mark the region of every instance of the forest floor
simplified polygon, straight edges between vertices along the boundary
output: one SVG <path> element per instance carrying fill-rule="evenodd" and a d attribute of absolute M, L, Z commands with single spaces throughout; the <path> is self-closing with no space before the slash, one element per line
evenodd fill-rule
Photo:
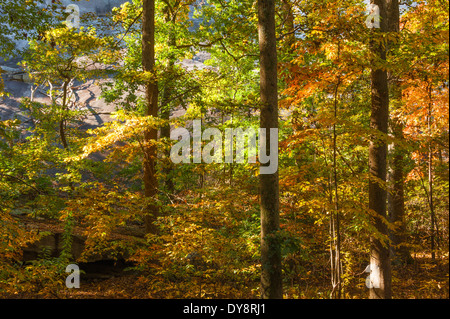
<path fill-rule="evenodd" d="M 415 264 L 394 268 L 393 273 L 393 299 L 449 299 L 449 267 L 448 258 L 443 258 L 435 262 L 432 261 L 430 256 L 416 254 Z M 159 289 L 155 289 L 152 284 L 159 279 L 155 278 L 148 278 L 134 274 L 122 275 L 103 280 L 82 281 L 80 289 L 72 289 L 61 292 L 61 298 L 86 299 L 123 299 L 170 298 L 174 294 L 169 290 Z M 312 289 L 307 287 L 295 287 L 295 289 L 300 291 L 304 289 L 301 299 L 308 299 L 327 298 L 329 286 L 329 282 L 322 282 L 317 284 L 319 286 Z M 247 291 L 248 295 L 234 296 L 235 295 L 206 296 L 202 294 L 201 279 L 190 283 L 192 284 L 191 291 L 198 291 L 197 297 L 191 295 L 191 298 L 258 298 L 257 293 L 257 283 L 253 289 Z M 365 287 L 353 288 L 346 298 L 359 299 L 367 298 L 368 293 Z M 319 291 L 323 288 L 323 293 Z M 290 295 L 284 297 L 290 298 Z M 177 298 L 183 298 L 178 295 Z M 230 286 L 234 283 L 229 283 Z"/>
<path fill-rule="evenodd" d="M 434 299 L 449 298 L 449 266 L 448 255 L 444 258 L 438 259 L 434 262 L 429 254 L 417 254 L 414 258 L 415 262 L 414 264 L 398 268 L 394 268 L 393 293 L 395 298 L 408 299 L 417 299 L 430 298 Z"/>
<path fill-rule="evenodd" d="M 229 280 L 225 280 L 219 283 L 215 280 L 208 280 L 208 274 L 200 272 L 194 277 L 177 278 L 174 280 L 156 275 L 145 275 L 134 270 L 126 271 L 125 267 L 111 271 L 111 264 L 100 264 L 96 272 L 97 276 L 81 275 L 80 289 L 71 289 L 65 288 L 58 291 L 54 298 L 73 299 L 175 299 L 199 299 L 203 298 L 220 299 L 258 299 L 259 281 L 247 281 L 245 285 Z M 411 264 L 393 267 L 392 291 L 394 299 L 449 299 L 449 264 L 448 253 L 437 255 L 434 262 L 429 254 L 415 252 L 412 256 L 415 261 Z M 328 299 L 330 288 L 330 280 L 323 270 L 309 271 L 307 277 L 303 278 L 294 283 L 285 283 L 285 299 Z M 344 289 L 345 299 L 365 299 L 368 295 L 368 291 L 364 284 L 367 274 L 363 273 L 354 276 Z M 16 216 L 29 229 L 39 229 L 43 231 L 57 232 L 62 230 L 58 221 L 50 222 L 22 216 Z M 0 296 L 0 298 L 28 299 L 43 298 L 30 292 L 25 292 L 11 296 Z M 141 234 L 122 234 L 116 236 L 143 235 Z M 75 233 L 82 233 L 81 229 L 74 229 Z"/>
<path fill-rule="evenodd" d="M 416 264 L 394 268 L 393 291 L 393 299 L 449 299 L 449 281 L 448 272 L 449 268 L 448 259 L 442 259 L 434 264 L 429 256 L 416 257 Z M 81 289 L 74 289 L 65 291 L 61 296 L 63 298 L 73 298 L 112 299 L 116 298 L 125 299 L 165 298 L 172 293 L 168 291 L 156 291 L 150 287 L 152 280 L 134 274 L 115 277 L 104 280 L 96 280 L 88 282 L 81 282 Z M 367 298 L 367 289 L 355 289 L 352 295 L 348 297 L 358 299 Z M 309 294 L 302 296 L 306 299 L 313 299 L 325 297 L 325 294 L 318 294 L 316 290 L 312 290 Z M 248 296 L 241 296 L 245 298 L 257 298 L 258 296 L 250 293 Z M 321 286 L 326 290 L 329 282 L 323 282 Z M 200 287 L 192 287 L 192 290 L 202 291 Z M 221 296 L 221 298 L 236 298 L 231 295 L 229 296 Z M 300 291 L 303 287 L 295 287 Z"/>

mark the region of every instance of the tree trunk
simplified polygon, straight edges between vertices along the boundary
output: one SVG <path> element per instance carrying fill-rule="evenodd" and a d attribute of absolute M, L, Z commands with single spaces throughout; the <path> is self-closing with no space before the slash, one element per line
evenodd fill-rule
<path fill-rule="evenodd" d="M 293 46 L 295 43 L 295 34 L 294 15 L 292 9 L 292 5 L 290 0 L 283 0 L 282 3 L 283 19 L 284 29 L 283 31 L 286 35 L 285 46 L 288 54 L 291 55 L 295 53 L 294 50 Z"/>
<path fill-rule="evenodd" d="M 394 229 L 390 231 L 392 262 L 399 264 L 411 263 L 412 259 L 408 248 L 406 245 L 407 242 L 406 237 L 405 212 L 404 187 L 404 174 L 403 170 L 404 164 L 404 152 L 398 142 L 404 140 L 403 131 L 403 125 L 396 119 L 392 119 L 391 124 L 391 130 L 395 140 L 392 144 L 390 151 L 392 155 L 389 176 L 388 209 L 389 222 L 394 226 Z"/>
<path fill-rule="evenodd" d="M 428 182 L 429 190 L 428 188 L 429 200 L 430 211 L 431 225 L 431 232 L 430 236 L 431 242 L 431 251 L 432 259 L 434 262 L 435 258 L 435 238 L 436 230 L 435 232 L 436 226 L 436 221 L 434 209 L 433 196 L 433 181 L 432 164 L 433 166 L 432 150 L 431 141 L 430 143 L 429 151 L 428 170 Z"/>
<path fill-rule="evenodd" d="M 62 107 L 62 114 L 59 123 L 59 129 L 61 141 L 63 145 L 64 149 L 68 149 L 68 145 L 65 132 L 65 128 L 64 126 L 66 121 L 64 112 L 66 111 L 67 98 L 67 94 L 68 86 L 70 81 L 66 80 L 63 84 L 63 88 Z"/>
<path fill-rule="evenodd" d="M 278 237 L 279 225 L 279 186 L 278 169 L 276 173 L 270 174 L 260 174 L 261 225 L 261 298 L 266 299 L 282 299 L 282 287 L 281 256 L 280 245 Z M 260 124 L 262 129 L 266 129 L 266 154 L 269 154 L 271 128 L 278 128 L 278 103 L 277 80 L 277 59 L 275 25 L 275 0 L 258 0 L 258 21 L 259 37 L 260 59 L 260 84 L 261 106 Z"/>
<path fill-rule="evenodd" d="M 385 187 L 387 166 L 387 145 L 384 137 L 387 133 L 389 112 L 389 101 L 387 71 L 381 68 L 373 68 L 371 74 L 372 85 L 370 126 L 374 132 L 371 138 L 369 149 L 369 209 L 371 210 L 370 217 L 371 223 L 376 232 L 371 234 L 370 243 L 371 243 L 370 254 L 371 275 L 372 287 L 370 290 L 369 298 L 374 299 L 380 298 L 385 299 L 391 298 L 391 269 L 389 251 L 389 245 L 387 241 L 388 234 L 386 222 L 386 206 L 387 192 Z M 374 36 L 378 37 L 383 33 L 387 31 L 387 21 L 386 0 L 376 0 L 371 2 L 375 4 L 380 8 L 380 29 L 373 29 Z M 386 60 L 386 51 L 381 43 L 372 41 L 371 44 L 371 49 L 376 57 L 380 60 Z"/>
<path fill-rule="evenodd" d="M 410 255 L 409 250 L 406 245 L 406 229 L 404 217 L 405 213 L 404 190 L 404 172 L 403 174 L 404 151 L 401 145 L 404 140 L 403 129 L 403 125 L 398 118 L 393 117 L 390 122 L 390 126 L 394 141 L 391 145 L 390 152 L 391 153 L 390 170 L 388 176 L 389 189 L 388 198 L 388 210 L 389 222 L 395 226 L 394 230 L 390 231 L 392 261 L 399 264 L 409 263 L 412 259 Z M 400 30 L 400 23 L 399 0 L 387 0 L 388 31 L 399 34 Z M 398 78 L 395 74 L 391 73 L 389 75 L 390 80 L 389 85 L 394 103 L 390 103 L 395 107 L 401 102 L 402 94 Z"/>
<path fill-rule="evenodd" d="M 161 119 L 168 121 L 170 119 L 171 109 L 170 100 L 173 94 L 172 90 L 173 84 L 172 86 L 174 68 L 176 61 L 176 55 L 171 51 L 168 57 L 167 69 L 168 80 L 166 80 L 164 89 L 162 94 L 161 113 Z M 163 167 L 164 183 L 168 196 L 173 196 L 175 188 L 172 175 L 173 169 L 173 164 L 170 158 L 170 149 L 167 149 L 164 154 L 164 163 Z M 170 124 L 166 123 L 161 128 L 161 133 L 160 137 L 169 141 L 170 139 Z M 172 17 L 168 8 L 166 7 L 164 21 L 167 24 L 175 24 L 174 17 Z M 176 45 L 176 39 L 174 31 L 170 30 L 168 43 L 172 50 Z"/>
<path fill-rule="evenodd" d="M 148 72 L 152 74 L 146 85 L 146 108 L 145 115 L 150 116 L 157 117 L 158 113 L 158 87 L 154 72 L 155 60 L 155 38 L 154 34 L 155 28 L 155 0 L 143 0 L 142 31 L 142 63 L 144 72 Z M 154 223 L 158 215 L 158 208 L 155 202 L 157 194 L 156 163 L 157 148 L 155 142 L 157 139 L 157 129 L 153 128 L 145 129 L 144 136 L 144 161 L 143 165 L 144 171 L 144 194 L 149 203 L 146 208 L 145 218 L 145 225 L 147 233 L 155 233 L 156 229 Z"/>
<path fill-rule="evenodd" d="M 170 149 L 165 150 L 164 158 L 165 160 L 163 170 L 164 179 L 164 183 L 166 191 L 169 196 L 173 196 L 174 194 L 175 188 L 172 175 L 173 169 L 173 164 L 170 158 Z M 170 120 L 171 108 L 169 103 L 163 103 L 161 113 L 161 119 L 166 120 Z M 160 135 L 162 139 L 170 140 L 170 124 L 164 124 L 161 128 L 161 135 Z M 163 96 L 163 100 L 166 99 L 166 102 L 170 97 L 170 90 L 165 87 Z"/>
<path fill-rule="evenodd" d="M 427 118 L 428 130 L 428 134 L 430 135 L 428 161 L 428 193 L 429 199 L 428 201 L 430 209 L 431 227 L 431 232 L 430 236 L 431 244 L 431 250 L 432 260 L 435 261 L 435 251 L 436 223 L 436 218 L 434 209 L 433 196 L 433 168 L 432 170 L 433 162 L 433 150 L 431 138 L 432 134 L 432 85 L 430 82 L 429 86 L 428 91 L 429 104 L 428 102 L 428 114 Z"/>
<path fill-rule="evenodd" d="M 330 189 L 330 194 L 334 195 L 333 203 L 334 205 L 334 210 L 330 216 L 330 230 L 331 232 L 330 251 L 332 287 L 331 298 L 336 299 L 340 299 L 341 297 L 342 286 L 341 279 L 341 251 L 340 228 L 340 221 L 338 187 L 337 166 L 337 137 L 336 124 L 338 112 L 338 93 L 341 80 L 339 76 L 338 78 L 334 93 L 334 114 L 335 122 L 332 127 L 333 135 L 333 190 Z M 340 56 L 340 41 L 338 44 L 338 61 Z"/>

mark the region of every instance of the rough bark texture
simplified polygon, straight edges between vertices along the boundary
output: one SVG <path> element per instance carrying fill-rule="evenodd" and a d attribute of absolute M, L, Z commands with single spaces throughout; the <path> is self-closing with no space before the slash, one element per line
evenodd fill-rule
<path fill-rule="evenodd" d="M 155 23 L 154 19 L 155 13 L 155 0 L 143 0 L 142 31 L 142 62 L 144 72 L 148 72 L 153 73 L 155 64 L 155 39 L 154 35 L 155 27 Z M 143 165 L 144 171 L 144 177 L 145 197 L 151 201 L 154 200 L 157 194 L 157 182 L 155 169 L 157 151 L 156 144 L 152 142 L 157 140 L 157 130 L 153 128 L 145 130 L 144 137 L 144 161 Z M 156 78 L 151 78 L 146 86 L 146 101 L 147 103 L 145 115 L 150 116 L 157 117 L 158 113 L 158 90 Z M 145 220 L 146 232 L 153 233 L 156 231 L 153 223 L 157 217 L 158 213 L 158 208 L 155 204 L 149 203 L 146 210 Z"/>
<path fill-rule="evenodd" d="M 279 230 L 279 186 L 278 171 L 273 174 L 260 174 L 261 219 L 261 298 L 266 299 L 276 299 L 282 298 L 281 255 L 279 240 L 277 234 Z M 259 31 L 260 65 L 261 123 L 261 128 L 266 128 L 266 154 L 269 154 L 270 140 L 270 128 L 278 128 L 277 59 L 275 25 L 275 4 L 274 0 L 258 0 L 258 25 Z"/>
<path fill-rule="evenodd" d="M 431 141 L 429 142 L 428 165 L 428 197 L 429 195 L 428 201 L 430 209 L 431 227 L 430 231 L 431 231 L 430 237 L 431 243 L 431 250 L 432 260 L 434 261 L 436 256 L 435 247 L 435 243 L 437 230 L 436 217 L 434 208 L 433 189 L 433 146 Z M 431 137 L 432 135 L 432 85 L 430 82 L 429 86 L 428 91 L 429 104 L 428 102 L 428 114 L 427 118 L 428 126 L 428 133 Z"/>
<path fill-rule="evenodd" d="M 390 187 L 388 197 L 388 208 L 389 222 L 393 224 L 394 228 L 390 233 L 392 261 L 398 264 L 410 263 L 411 259 L 409 250 L 406 245 L 405 206 L 404 201 L 404 175 L 403 171 L 404 161 L 404 153 L 401 149 L 398 142 L 393 142 L 391 149 L 392 156 L 391 161 L 391 167 L 389 175 L 389 181 Z M 396 141 L 400 141 L 404 139 L 403 134 L 403 125 L 394 119 L 391 123 L 391 130 Z"/>
<path fill-rule="evenodd" d="M 60 136 L 64 149 L 68 149 L 68 145 L 65 132 L 65 117 L 64 113 L 61 117 L 59 124 L 59 128 Z M 67 106 L 67 94 L 69 82 L 69 80 L 65 80 L 63 84 L 63 93 L 62 106 L 63 110 L 66 110 Z"/>
<path fill-rule="evenodd" d="M 330 252 L 332 288 L 331 298 L 336 299 L 340 299 L 341 297 L 342 286 L 341 279 L 341 250 L 340 227 L 339 199 L 338 188 L 337 157 L 337 136 L 336 123 L 334 123 L 332 128 L 333 132 L 333 187 L 330 180 L 330 196 L 334 197 L 332 201 L 334 205 L 334 210 L 330 216 L 330 234 L 331 238 L 330 243 Z M 337 119 L 338 113 L 338 93 L 341 80 L 339 76 L 336 84 L 334 94 L 334 118 Z M 340 42 L 338 45 L 338 61 L 340 56 Z"/>
<path fill-rule="evenodd" d="M 411 261 L 411 257 L 408 249 L 406 245 L 406 234 L 404 215 L 405 217 L 404 188 L 404 176 L 403 167 L 405 152 L 401 146 L 403 140 L 404 140 L 402 123 L 396 117 L 392 117 L 390 122 L 390 126 L 394 141 L 391 145 L 390 151 L 391 155 L 390 168 L 388 179 L 389 186 L 388 201 L 388 210 L 389 222 L 395 226 L 395 229 L 390 232 L 391 248 L 391 258 L 392 262 L 399 264 L 407 263 Z M 400 23 L 399 0 L 387 0 L 388 32 L 400 33 Z M 395 103 L 391 104 L 395 107 L 402 100 L 402 94 L 399 81 L 397 75 L 390 72 L 389 77 L 390 81 L 389 84 L 391 95 Z"/>
<path fill-rule="evenodd" d="M 389 106 L 388 81 L 386 69 L 378 68 L 373 68 L 371 75 L 372 85 L 370 126 L 374 133 L 372 136 L 369 148 L 369 208 L 371 211 L 371 223 L 376 231 L 371 237 L 370 241 L 371 245 L 371 252 L 370 259 L 371 269 L 377 273 L 374 284 L 374 287 L 370 289 L 369 297 L 372 299 L 386 299 L 391 298 L 391 271 L 389 251 L 389 245 L 383 238 L 388 236 L 386 221 L 386 208 L 387 192 L 385 187 L 387 167 L 387 145 L 385 139 L 381 138 L 382 134 L 387 134 L 388 128 Z M 379 34 L 387 31 L 387 11 L 386 0 L 376 0 L 371 2 L 379 6 L 381 20 L 380 29 L 373 29 L 373 36 L 378 38 Z M 372 41 L 371 48 L 376 56 L 381 60 L 386 60 L 386 51 L 379 41 Z"/>

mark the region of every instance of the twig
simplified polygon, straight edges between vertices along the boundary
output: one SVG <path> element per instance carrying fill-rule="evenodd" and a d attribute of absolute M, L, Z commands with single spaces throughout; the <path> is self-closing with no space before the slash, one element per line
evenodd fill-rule
<path fill-rule="evenodd" d="M 0 172 L 0 175 L 3 177 L 11 178 L 24 184 L 32 188 L 40 194 L 44 194 L 43 193 L 41 190 L 30 184 L 26 181 L 18 177 L 12 175 L 6 174 Z"/>
<path fill-rule="evenodd" d="M 143 11 L 142 9 L 140 12 L 135 18 L 125 31 L 121 38 L 114 44 L 114 46 L 118 45 L 124 38 L 127 35 L 131 28 L 142 15 Z"/>

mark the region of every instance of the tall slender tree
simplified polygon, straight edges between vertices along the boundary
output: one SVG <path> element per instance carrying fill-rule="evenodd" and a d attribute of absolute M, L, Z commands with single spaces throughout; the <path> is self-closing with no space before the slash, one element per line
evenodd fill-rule
<path fill-rule="evenodd" d="M 171 109 L 170 100 L 173 96 L 172 88 L 174 83 L 169 79 L 166 84 L 162 93 L 161 110 L 160 109 L 161 118 L 168 121 L 170 119 Z M 172 50 L 176 46 L 176 36 L 173 25 L 176 19 L 176 13 L 173 13 L 173 9 L 168 2 L 164 8 L 164 23 L 170 26 L 168 37 L 168 44 Z M 171 161 L 169 160 L 170 156 L 170 150 L 167 150 L 165 154 L 166 162 L 163 169 L 165 179 L 164 183 L 169 196 L 173 195 L 174 189 L 174 184 L 172 176 L 173 167 Z M 174 68 L 176 61 L 176 56 L 173 51 L 168 54 L 166 70 L 168 74 L 174 73 Z M 168 123 L 161 127 L 160 137 L 163 139 L 170 139 L 170 126 Z"/>
<path fill-rule="evenodd" d="M 341 299 L 341 290 L 342 286 L 341 279 L 341 250 L 340 227 L 340 222 L 338 186 L 337 159 L 337 131 L 336 124 L 338 113 L 338 109 L 339 87 L 341 83 L 341 78 L 339 75 L 334 90 L 334 99 L 333 103 L 334 109 L 334 115 L 335 121 L 332 128 L 333 134 L 333 167 L 332 178 L 330 178 L 330 195 L 332 199 L 334 210 L 330 215 L 330 256 L 331 266 L 332 288 L 331 297 L 335 299 Z M 338 62 L 340 58 L 340 42 L 338 42 L 337 58 Z"/>
<path fill-rule="evenodd" d="M 369 147 L 369 206 L 371 223 L 375 231 L 371 236 L 370 241 L 371 246 L 370 253 L 370 264 L 372 285 L 369 296 L 372 299 L 387 299 L 391 298 L 391 270 L 388 237 L 386 206 L 387 192 L 385 187 L 387 167 L 387 148 L 386 137 L 388 130 L 389 106 L 389 99 L 387 70 L 383 65 L 386 60 L 386 46 L 383 42 L 383 36 L 387 31 L 388 26 L 387 19 L 387 0 L 372 0 L 371 3 L 378 6 L 380 15 L 380 28 L 372 29 L 371 49 L 375 58 L 373 64 L 371 75 L 372 90 L 371 97 L 371 107 L 370 126 L 373 131 Z"/>
<path fill-rule="evenodd" d="M 430 229 L 431 251 L 432 259 L 434 262 L 436 255 L 435 247 L 436 237 L 436 218 L 434 206 L 433 191 L 433 146 L 431 138 L 428 144 L 428 202 L 430 210 L 431 225 Z M 433 116 L 432 108 L 433 110 L 432 96 L 433 86 L 431 81 L 427 87 L 428 95 L 428 107 L 427 122 L 428 134 L 432 137 L 432 114 Z"/>
<path fill-rule="evenodd" d="M 398 263 L 405 263 L 410 261 L 411 257 L 405 242 L 405 222 L 404 218 L 405 212 L 404 185 L 404 157 L 405 152 L 402 146 L 404 141 L 403 128 L 403 123 L 396 115 L 391 116 L 389 124 L 391 133 L 394 138 L 393 142 L 390 146 L 390 158 L 388 178 L 389 189 L 388 196 L 388 210 L 389 222 L 396 226 L 390 233 L 392 261 Z M 400 19 L 399 0 L 387 0 L 388 30 L 391 34 L 397 34 L 395 43 L 389 44 L 389 50 L 394 52 L 399 43 Z M 402 98 L 402 92 L 399 79 L 399 75 L 391 71 L 389 74 L 389 88 L 391 95 L 391 107 L 394 112 L 398 108 Z"/>
<path fill-rule="evenodd" d="M 148 78 L 146 86 L 146 103 L 145 116 L 157 117 L 158 113 L 158 87 L 155 72 L 155 0 L 143 0 L 142 27 L 142 61 L 143 71 L 147 74 Z M 157 128 L 148 128 L 144 133 L 144 161 L 143 165 L 144 171 L 144 193 L 149 202 L 147 206 L 145 217 L 145 225 L 147 233 L 154 233 L 156 230 L 153 222 L 154 222 L 158 214 L 158 208 L 155 201 L 157 194 L 156 164 L 157 150 L 156 146 L 157 134 Z"/>
<path fill-rule="evenodd" d="M 279 231 L 279 179 L 278 170 L 272 174 L 260 174 L 261 226 L 261 298 L 266 299 L 281 299 L 283 295 L 282 288 L 281 253 L 279 240 L 277 235 Z M 266 129 L 266 154 L 270 153 L 270 140 L 271 128 L 278 128 L 278 106 L 277 73 L 277 58 L 275 24 L 275 0 L 258 0 L 258 22 L 259 38 L 260 60 L 260 92 L 261 104 L 260 125 L 262 129 Z"/>

